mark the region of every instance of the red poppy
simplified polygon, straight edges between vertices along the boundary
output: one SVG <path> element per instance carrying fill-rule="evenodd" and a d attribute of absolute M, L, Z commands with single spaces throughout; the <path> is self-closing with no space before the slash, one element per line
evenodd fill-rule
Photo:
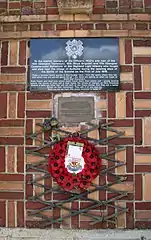
<path fill-rule="evenodd" d="M 58 184 L 67 191 L 69 191 L 77 189 L 88 189 L 93 179 L 96 178 L 99 173 L 101 165 L 101 161 L 99 157 L 99 154 L 95 147 L 85 139 L 81 139 L 80 137 L 68 137 L 70 138 L 66 138 L 55 144 L 53 148 L 50 152 L 48 160 L 49 162 L 48 164 L 50 173 L 55 179 Z M 68 141 L 76 142 L 84 144 L 82 156 L 83 156 L 85 163 L 83 170 L 79 173 L 77 174 L 73 174 L 67 171 L 69 170 L 65 167 L 65 159 L 67 148 Z"/>

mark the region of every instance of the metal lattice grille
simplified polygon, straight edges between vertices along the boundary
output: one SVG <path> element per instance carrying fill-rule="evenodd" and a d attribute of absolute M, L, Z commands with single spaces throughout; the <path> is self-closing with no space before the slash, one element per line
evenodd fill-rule
<path fill-rule="evenodd" d="M 28 197 L 27 202 L 34 202 L 36 207 L 38 202 L 40 206 L 35 209 L 28 209 L 28 217 L 34 217 L 39 220 L 39 228 L 54 227 L 59 227 L 61 223 L 71 227 L 66 223 L 66 219 L 72 218 L 78 216 L 84 216 L 89 219 L 89 228 L 97 226 L 101 223 L 105 223 L 108 228 L 116 225 L 116 219 L 118 215 L 127 212 L 127 208 L 115 203 L 124 198 L 129 194 L 125 191 L 121 191 L 115 188 L 118 184 L 122 184 L 126 179 L 125 175 L 116 174 L 116 169 L 126 164 L 115 158 L 115 153 L 125 150 L 123 146 L 117 145 L 115 139 L 119 138 L 124 135 L 124 132 L 120 132 L 111 127 L 111 123 L 101 124 L 97 125 L 89 123 L 86 124 L 87 128 L 78 132 L 79 136 L 86 139 L 96 145 L 96 147 L 106 146 L 106 150 L 105 153 L 100 153 L 100 157 L 105 160 L 106 164 L 102 168 L 99 177 L 99 184 L 92 183 L 90 189 L 80 193 L 67 192 L 62 189 L 54 182 L 52 187 L 52 179 L 47 169 L 47 160 L 50 147 L 51 147 L 62 138 L 73 135 L 73 133 L 55 125 L 53 127 L 48 124 L 50 120 L 46 120 L 46 124 L 38 124 L 41 128 L 40 131 L 27 136 L 27 139 L 33 139 L 39 142 L 40 146 L 33 147 L 26 150 L 27 155 L 34 155 L 38 159 L 33 163 L 27 164 L 26 169 L 27 172 L 38 173 L 38 177 L 28 180 L 27 182 L 30 186 L 39 188 L 41 192 L 37 192 L 33 195 Z M 88 137 L 88 133 L 93 132 L 94 130 L 99 132 L 99 139 Z M 96 194 L 100 196 L 98 199 L 94 198 L 92 194 Z M 103 137 L 107 132 L 111 132 L 108 137 Z M 43 139 L 38 136 L 42 133 L 44 133 L 44 137 Z M 43 160 L 38 161 L 39 157 Z M 101 196 L 107 196 L 105 198 Z"/>

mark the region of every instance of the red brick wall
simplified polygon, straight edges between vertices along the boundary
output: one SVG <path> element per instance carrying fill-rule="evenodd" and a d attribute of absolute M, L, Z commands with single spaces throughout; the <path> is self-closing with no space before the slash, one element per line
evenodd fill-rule
<path fill-rule="evenodd" d="M 31 93 L 27 91 L 27 87 L 29 75 L 28 59 L 30 50 L 28 46 L 29 39 L 35 37 L 78 37 L 82 36 L 87 37 L 110 37 L 119 36 L 120 40 L 120 45 L 121 91 L 118 93 L 100 93 L 103 99 L 98 107 L 102 112 L 103 118 L 115 121 L 113 126 L 125 131 L 125 137 L 120 139 L 119 143 L 127 146 L 125 152 L 118 154 L 118 158 L 126 162 L 126 167 L 122 167 L 118 169 L 118 173 L 125 173 L 128 177 L 127 182 L 123 185 L 117 185 L 118 189 L 127 189 L 129 193 L 127 198 L 118 203 L 129 208 L 129 212 L 122 215 L 117 219 L 117 224 L 111 227 L 128 228 L 151 228 L 151 211 L 151 195 L 150 191 L 151 171 L 151 87 L 151 33 L 150 26 L 151 15 L 146 14 L 151 12 L 151 2 L 148 0 L 143 1 L 139 0 L 132 1 L 128 0 L 114 1 L 94 0 L 94 14 L 90 16 L 82 15 L 71 15 L 59 16 L 55 1 L 47 0 L 33 3 L 16 1 L 14 2 L 9 1 L 6 14 L 3 14 L 6 4 L 0 2 L 0 40 L 0 57 L 1 61 L 0 74 L 0 210 L 0 226 L 5 227 L 17 227 L 35 226 L 35 219 L 26 217 L 26 208 L 32 208 L 35 206 L 23 200 L 33 194 L 33 190 L 31 186 L 25 187 L 25 179 L 31 179 L 34 173 L 25 173 L 25 167 L 26 163 L 34 162 L 36 157 L 26 157 L 24 153 L 25 146 L 32 146 L 36 143 L 29 140 L 25 141 L 25 133 L 28 134 L 36 130 L 35 123 L 40 122 L 46 117 L 50 117 L 51 113 L 52 103 L 51 97 L 52 93 Z M 82 217 L 83 218 L 69 219 L 67 227 L 74 227 L 87 228 L 89 219 Z M 30 11 L 40 15 L 24 15 L 23 6 L 30 6 Z M 98 229 L 107 225 L 98 225 Z M 61 213 L 53 212 L 55 216 Z M 38 187 L 34 192 L 39 192 Z"/>

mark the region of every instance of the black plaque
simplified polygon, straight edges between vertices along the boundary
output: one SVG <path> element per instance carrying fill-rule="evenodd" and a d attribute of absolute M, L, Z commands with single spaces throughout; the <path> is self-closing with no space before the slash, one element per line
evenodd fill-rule
<path fill-rule="evenodd" d="M 92 91 L 103 90 L 118 91 L 120 84 L 119 57 L 119 38 L 58 38 L 56 39 L 32 39 L 30 45 L 31 49 L 30 68 L 30 91 Z"/>

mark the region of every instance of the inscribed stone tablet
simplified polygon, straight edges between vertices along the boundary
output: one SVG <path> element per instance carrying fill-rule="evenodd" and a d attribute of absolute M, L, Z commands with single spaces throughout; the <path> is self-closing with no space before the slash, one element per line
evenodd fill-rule
<path fill-rule="evenodd" d="M 94 119 L 94 98 L 92 97 L 59 97 L 58 100 L 58 118 L 60 122 L 65 123 L 73 123 L 88 122 Z"/>

